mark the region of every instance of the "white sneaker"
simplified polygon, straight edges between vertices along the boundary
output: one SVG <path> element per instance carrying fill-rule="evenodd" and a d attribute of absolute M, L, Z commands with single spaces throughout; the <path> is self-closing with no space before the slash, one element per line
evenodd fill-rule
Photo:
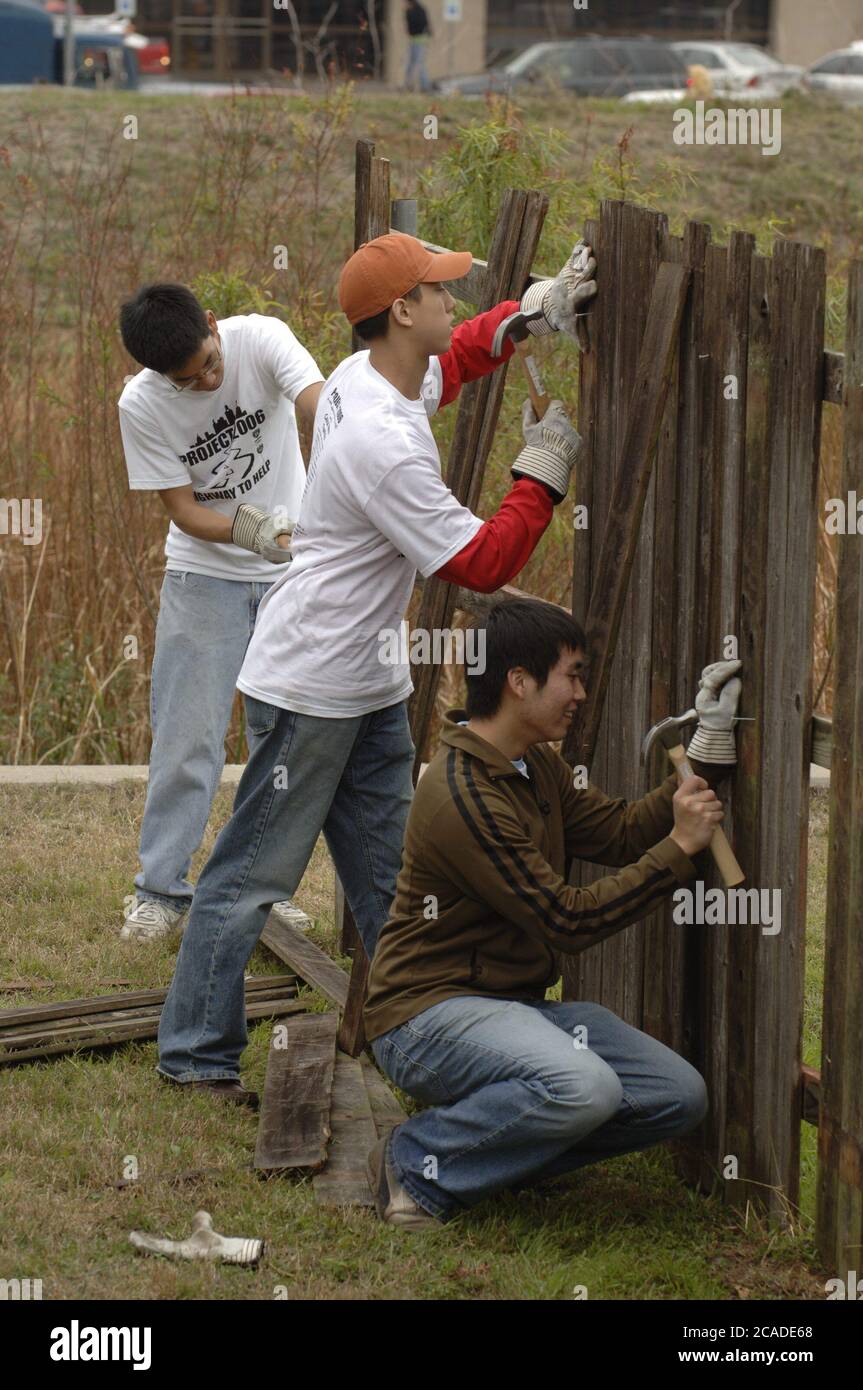
<path fill-rule="evenodd" d="M 154 900 L 139 900 L 135 908 L 130 912 L 120 933 L 120 940 L 139 942 L 153 940 L 166 937 L 174 930 L 189 909 L 175 909 Z"/>
<path fill-rule="evenodd" d="M 312 925 L 312 921 L 304 911 L 293 904 L 291 900 L 284 901 L 274 904 L 273 909 L 282 920 L 302 931 L 308 931 Z"/>

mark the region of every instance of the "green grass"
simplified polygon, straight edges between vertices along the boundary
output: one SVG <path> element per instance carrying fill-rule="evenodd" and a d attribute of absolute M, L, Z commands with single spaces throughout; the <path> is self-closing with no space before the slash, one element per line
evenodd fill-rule
<path fill-rule="evenodd" d="M 158 1081 L 154 1042 L 0 1070 L 0 1277 L 42 1278 L 45 1299 L 272 1299 L 284 1288 L 289 1299 L 571 1299 L 582 1285 L 591 1299 L 813 1299 L 823 1297 L 824 1276 L 813 1253 L 811 1199 L 805 1202 L 799 1237 L 769 1233 L 751 1215 L 747 1226 L 716 1197 L 708 1198 L 682 1185 L 666 1146 L 596 1165 L 522 1193 L 497 1196 L 445 1228 L 411 1236 L 382 1226 L 370 1211 L 319 1209 L 310 1181 L 262 1180 L 251 1171 L 257 1120 L 252 1113 L 179 1092 Z M 117 989 L 169 983 L 177 941 L 130 948 L 118 940 L 124 894 L 130 892 L 144 787 L 132 784 L 108 790 L 0 788 L 0 982 L 51 980 L 53 988 L 3 994 L 4 1007 Z M 126 1240 L 132 1228 L 182 1238 L 197 1208 L 208 1209 L 221 1232 L 265 1237 L 268 1251 L 258 1271 L 177 1264 L 136 1254 Z M 813 819 L 806 1057 L 817 1062 L 825 827 L 817 805 Z M 332 867 L 320 842 L 296 899 L 313 918 L 313 939 L 335 954 Z M 268 1024 L 254 1026 L 242 1066 L 246 1084 L 260 1088 L 265 1074 Z M 198 871 L 230 809 L 231 794 L 221 790 L 193 873 Z M 138 1163 L 138 1182 L 118 1190 L 129 1156 Z M 270 974 L 280 967 L 260 950 L 250 968 Z"/>

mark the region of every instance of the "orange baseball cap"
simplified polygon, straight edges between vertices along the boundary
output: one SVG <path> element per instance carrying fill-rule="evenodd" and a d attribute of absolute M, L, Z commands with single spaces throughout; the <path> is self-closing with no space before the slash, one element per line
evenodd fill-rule
<path fill-rule="evenodd" d="M 341 272 L 338 288 L 340 305 L 352 326 L 362 322 L 390 308 L 394 302 L 419 284 L 456 280 L 466 275 L 472 267 L 473 259 L 471 252 L 431 253 L 417 238 L 401 233 L 391 233 L 364 244 L 348 261 Z"/>

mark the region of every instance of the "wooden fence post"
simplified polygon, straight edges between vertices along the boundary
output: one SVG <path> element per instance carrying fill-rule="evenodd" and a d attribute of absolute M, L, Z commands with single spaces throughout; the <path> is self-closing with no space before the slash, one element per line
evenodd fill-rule
<path fill-rule="evenodd" d="M 681 266 L 664 262 L 658 269 L 640 352 L 608 517 L 603 534 L 586 623 L 586 633 L 591 674 L 589 695 L 564 743 L 563 754 L 571 764 L 577 761 L 589 767 L 592 761 L 612 663 L 640 531 L 643 509 L 649 483 L 689 280 L 688 273 Z"/>
<path fill-rule="evenodd" d="M 799 1195 L 799 1152 L 802 1097 L 801 1059 L 811 704 L 811 681 L 817 523 L 817 479 L 823 375 L 823 346 L 826 279 L 824 251 L 791 242 L 778 242 L 768 263 L 753 262 L 753 289 L 768 311 L 769 347 L 750 344 L 750 360 L 757 369 L 766 357 L 769 395 L 764 416 L 762 371 L 750 378 L 750 407 L 756 410 L 746 458 L 743 505 L 746 518 L 740 612 L 740 655 L 744 663 L 742 713 L 753 721 L 738 725 L 739 767 L 732 794 L 738 856 L 752 888 L 774 909 L 780 892 L 781 925 L 735 927 L 729 936 L 729 983 L 734 1022 L 729 1034 L 726 1152 L 736 1158 L 738 1177 L 723 1184 L 733 1204 L 758 1203 L 776 1223 L 784 1224 Z"/>
<path fill-rule="evenodd" d="M 847 1280 L 851 1270 L 863 1277 L 863 535 L 854 532 L 854 513 L 849 506 L 846 534 L 840 536 L 836 621 L 836 678 L 833 714 L 830 832 L 826 926 L 816 1235 L 820 1254 L 831 1275 Z M 856 261 L 850 266 L 846 339 L 843 466 L 840 494 L 847 506 L 850 492 L 863 500 L 863 263 Z M 848 1289 L 846 1298 L 860 1297 L 855 1289 Z"/>
<path fill-rule="evenodd" d="M 504 195 L 495 228 L 484 284 L 484 296 L 477 311 L 486 311 L 502 300 L 519 298 L 528 280 L 549 202 L 543 194 L 508 190 Z M 493 441 L 505 385 L 506 369 L 502 369 L 464 387 L 447 471 L 447 482 L 457 499 L 474 510 L 479 502 L 485 466 Z M 425 757 L 441 670 L 433 662 L 417 668 L 414 693 L 410 707 L 412 735 L 416 748 L 415 781 Z M 455 591 L 450 584 L 431 578 L 424 587 L 417 627 L 430 632 L 450 628 L 455 610 Z"/>
<path fill-rule="evenodd" d="M 360 139 L 356 147 L 355 207 L 354 250 L 366 242 L 390 232 L 391 201 L 390 196 L 390 161 L 375 155 L 375 146 L 372 141 Z M 340 883 L 336 879 L 335 900 L 335 920 L 341 953 L 353 956 L 356 965 L 357 954 L 364 955 L 354 920 Z M 354 331 L 352 338 L 352 351 L 357 352 L 366 346 Z"/>

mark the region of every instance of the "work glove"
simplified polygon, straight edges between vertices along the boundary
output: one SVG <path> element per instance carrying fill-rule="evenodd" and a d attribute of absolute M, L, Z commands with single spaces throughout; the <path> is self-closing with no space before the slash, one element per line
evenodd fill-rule
<path fill-rule="evenodd" d="M 585 323 L 580 323 L 597 292 L 597 286 L 594 277 L 597 264 L 590 247 L 580 239 L 557 278 L 537 282 L 529 287 L 521 301 L 520 308 L 523 313 L 532 313 L 540 309 L 543 315 L 526 325 L 533 336 L 545 336 L 553 332 L 563 332 L 574 339 L 580 348 L 589 347 Z"/>
<path fill-rule="evenodd" d="M 273 515 L 248 504 L 241 504 L 234 518 L 231 539 L 234 544 L 260 555 L 274 564 L 288 564 L 292 558 L 291 551 L 278 545 L 276 539 L 280 535 L 291 535 L 295 524 L 290 521 L 282 523 Z"/>
<path fill-rule="evenodd" d="M 544 484 L 551 493 L 556 505 L 564 500 L 568 492 L 572 470 L 578 461 L 582 447 L 582 439 L 572 425 L 561 401 L 553 400 L 542 420 L 538 420 L 529 399 L 524 404 L 522 415 L 523 433 L 527 445 L 512 466 L 511 472 L 515 478 L 530 477 Z"/>
<path fill-rule="evenodd" d="M 697 729 L 687 750 L 690 757 L 702 763 L 732 765 L 737 763 L 734 725 L 742 684 L 736 675 L 743 663 L 738 660 L 726 660 L 709 665 L 703 670 L 695 703 L 699 718 Z"/>
<path fill-rule="evenodd" d="M 167 1238 L 157 1237 L 145 1232 L 133 1231 L 129 1233 L 129 1240 L 137 1249 L 149 1253 L 161 1254 L 178 1259 L 218 1261 L 231 1264 L 257 1266 L 264 1250 L 264 1242 L 257 1238 L 228 1237 L 214 1231 L 211 1214 L 200 1209 L 193 1217 L 191 1235 L 183 1241 L 175 1241 Z"/>

